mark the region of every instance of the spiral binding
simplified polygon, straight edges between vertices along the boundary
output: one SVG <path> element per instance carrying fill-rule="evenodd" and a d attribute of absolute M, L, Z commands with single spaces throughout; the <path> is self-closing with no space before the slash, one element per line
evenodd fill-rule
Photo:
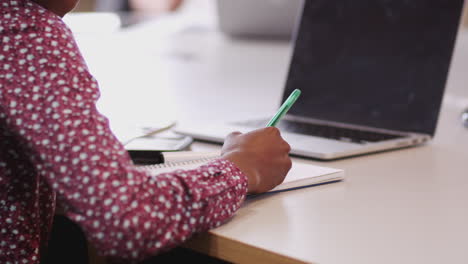
<path fill-rule="evenodd" d="M 204 157 L 206 158 L 201 158 L 192 160 L 176 162 L 160 163 L 162 164 L 147 165 L 139 166 L 145 169 L 152 170 L 156 170 L 166 168 L 170 168 L 183 167 L 192 165 L 201 164 L 208 162 L 215 159 L 212 157 Z"/>

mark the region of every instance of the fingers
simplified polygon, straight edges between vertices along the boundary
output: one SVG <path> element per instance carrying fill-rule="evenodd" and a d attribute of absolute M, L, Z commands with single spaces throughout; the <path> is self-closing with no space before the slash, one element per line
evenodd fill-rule
<path fill-rule="evenodd" d="M 266 127 L 264 128 L 259 129 L 249 132 L 252 133 L 263 134 L 264 136 L 275 137 L 281 137 L 280 131 L 278 128 L 274 127 Z"/>
<path fill-rule="evenodd" d="M 287 156 L 283 158 L 280 163 L 281 164 L 279 167 L 279 171 L 278 171 L 281 176 L 279 178 L 278 176 L 278 181 L 276 185 L 278 185 L 282 183 L 290 170 L 292 167 L 292 161 L 290 157 L 288 156 Z"/>
<path fill-rule="evenodd" d="M 284 153 L 284 155 L 288 156 L 291 150 L 291 146 L 284 140 L 279 129 L 275 127 L 266 127 L 264 128 L 258 129 L 245 134 L 244 135 L 248 136 L 259 137 L 263 139 L 267 138 L 266 140 L 270 143 L 274 142 L 275 149 L 276 151 Z M 234 135 L 238 135 L 241 133 L 237 132 L 235 132 L 231 134 L 238 133 Z"/>
<path fill-rule="evenodd" d="M 237 131 L 235 132 L 233 132 L 229 134 L 225 137 L 224 144 L 230 145 L 231 143 L 236 141 L 240 135 L 241 135 L 243 134 Z"/>
<path fill-rule="evenodd" d="M 227 135 L 225 140 L 228 140 L 236 137 L 242 134 L 242 133 L 238 131 L 234 131 L 236 132 L 233 132 Z"/>
<path fill-rule="evenodd" d="M 233 162 L 247 175 L 249 192 L 256 193 L 265 192 L 282 183 L 292 166 L 292 162 L 289 154 L 291 147 L 282 137 L 279 129 L 275 127 L 266 127 L 243 134 L 239 132 L 234 132 L 227 135 L 222 151 L 222 155 Z"/>
<path fill-rule="evenodd" d="M 280 130 L 276 127 L 265 127 L 267 128 L 263 128 L 266 132 L 271 133 L 275 135 L 280 135 Z"/>
<path fill-rule="evenodd" d="M 289 155 L 290 150 L 291 152 L 291 147 L 283 138 L 279 129 L 275 127 L 269 127 L 264 129 L 267 131 L 265 132 L 270 134 L 273 136 L 277 137 L 278 142 L 279 141 L 278 145 L 279 149 Z"/>
<path fill-rule="evenodd" d="M 286 162 L 286 170 L 285 177 L 291 169 L 292 167 L 292 162 L 291 158 L 288 157 L 287 161 Z"/>
<path fill-rule="evenodd" d="M 281 141 L 280 145 L 281 143 L 280 149 L 281 147 L 281 151 L 285 152 L 288 156 L 290 151 L 291 153 L 291 147 L 288 142 L 287 142 L 283 139 L 281 137 Z"/>

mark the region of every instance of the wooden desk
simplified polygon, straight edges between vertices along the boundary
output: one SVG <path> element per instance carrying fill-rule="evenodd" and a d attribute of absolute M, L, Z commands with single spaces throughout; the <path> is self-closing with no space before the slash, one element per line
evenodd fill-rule
<path fill-rule="evenodd" d="M 468 33 L 465 29 L 460 35 L 451 71 L 436 138 L 432 143 L 419 147 L 330 162 L 307 161 L 314 164 L 345 169 L 347 177 L 345 182 L 249 199 L 229 223 L 191 240 L 186 246 L 229 261 L 248 263 L 464 263 L 468 260 L 468 130 L 461 125 L 459 115 L 462 109 L 468 106 L 467 72 L 468 64 Z M 280 100 L 290 52 L 290 44 L 286 42 L 254 41 L 237 41 L 228 39 L 211 30 L 188 30 L 181 33 L 165 35 L 163 39 L 147 40 L 127 32 L 122 35 L 79 37 L 79 42 L 102 87 L 101 110 L 108 115 L 115 130 L 135 122 L 155 122 L 156 113 L 172 113 L 167 117 L 183 120 L 197 115 L 208 119 L 242 118 L 261 112 L 273 112 Z M 121 62 L 118 68 L 108 64 L 107 59 L 114 58 L 117 53 Z M 193 148 L 199 150 L 220 147 L 215 145 L 196 143 Z M 116 47 L 112 50 L 89 45 L 98 41 L 105 47 L 111 43 Z M 223 101 L 223 106 L 219 105 L 219 98 L 230 98 Z M 126 53 L 128 44 L 135 48 Z M 121 105 L 128 105 L 123 111 Z M 164 101 L 174 102 L 167 105 Z"/>

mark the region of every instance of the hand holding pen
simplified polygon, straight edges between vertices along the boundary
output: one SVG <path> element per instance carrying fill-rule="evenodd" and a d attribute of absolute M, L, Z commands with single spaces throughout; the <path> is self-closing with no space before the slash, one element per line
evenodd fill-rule
<path fill-rule="evenodd" d="M 267 125 L 267 127 L 242 134 L 238 132 L 231 133 L 226 139 L 222 149 L 222 157 L 234 162 L 237 166 L 248 178 L 248 193 L 262 193 L 268 191 L 281 184 L 292 166 L 292 162 L 289 156 L 290 148 L 289 144 L 282 138 L 279 130 L 275 126 L 291 107 L 300 95 L 300 91 L 296 89 L 285 102 Z"/>

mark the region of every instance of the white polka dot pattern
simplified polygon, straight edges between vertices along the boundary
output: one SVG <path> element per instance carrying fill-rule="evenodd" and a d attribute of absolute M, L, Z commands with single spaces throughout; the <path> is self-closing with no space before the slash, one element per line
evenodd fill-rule
<path fill-rule="evenodd" d="M 99 96 L 97 83 L 89 73 L 70 32 L 59 18 L 29 0 L 0 0 L 0 263 L 39 263 L 41 251 L 45 248 L 55 208 L 55 197 L 67 216 L 79 224 L 100 253 L 118 260 L 137 261 L 179 244 L 196 232 L 204 231 L 219 225 L 231 217 L 240 206 L 247 192 L 247 178 L 232 162 L 220 159 L 193 170 L 168 173 L 152 176 L 134 166 L 122 146 L 110 131 L 107 119 L 98 113 L 95 104 Z"/>

